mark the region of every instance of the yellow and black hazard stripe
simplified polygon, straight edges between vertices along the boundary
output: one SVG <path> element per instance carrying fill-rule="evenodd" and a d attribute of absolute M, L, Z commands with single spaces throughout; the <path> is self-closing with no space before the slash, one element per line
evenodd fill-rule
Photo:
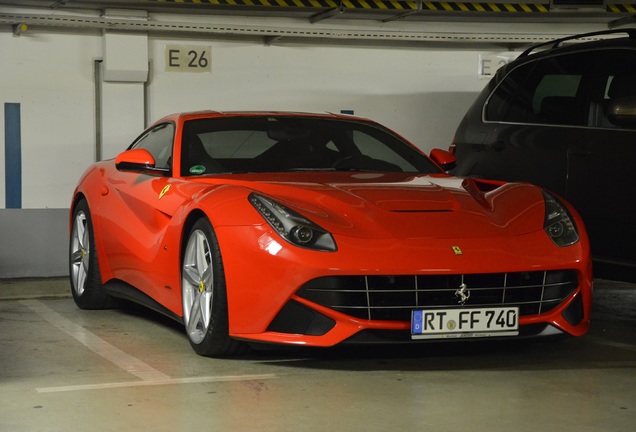
<path fill-rule="evenodd" d="M 188 4 L 215 6 L 240 6 L 263 7 L 298 8 L 312 8 L 317 9 L 332 8 L 378 10 L 411 11 L 468 12 L 503 12 L 542 13 L 549 12 L 550 8 L 549 2 L 544 4 L 528 4 L 465 2 L 426 2 L 391 0 L 270 0 L 154 0 L 163 3 Z"/>
<path fill-rule="evenodd" d="M 550 3 L 544 4 L 522 4 L 500 3 L 480 3 L 448 2 L 422 2 L 422 10 L 434 11 L 463 12 L 511 12 L 534 13 L 540 13 L 549 12 Z"/>
<path fill-rule="evenodd" d="M 632 13 L 630 14 L 636 13 L 636 4 L 609 4 L 606 8 L 607 12 L 622 13 Z"/>

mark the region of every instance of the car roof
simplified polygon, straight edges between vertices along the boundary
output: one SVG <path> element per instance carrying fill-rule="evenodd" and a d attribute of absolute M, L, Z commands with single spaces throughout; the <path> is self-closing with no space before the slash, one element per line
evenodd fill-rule
<path fill-rule="evenodd" d="M 157 123 L 168 121 L 185 121 L 204 118 L 237 117 L 297 117 L 314 118 L 337 119 L 363 121 L 373 123 L 371 120 L 346 114 L 324 113 L 294 112 L 296 111 L 224 111 L 205 110 L 198 111 L 175 113 L 164 117 L 156 122 Z"/>
<path fill-rule="evenodd" d="M 617 48 L 627 48 L 636 49 L 636 28 L 631 28 L 627 29 L 616 29 L 580 34 L 570 36 L 536 44 L 527 49 L 523 52 L 514 60 L 501 67 L 497 72 L 496 77 L 492 82 L 498 82 L 511 71 L 521 65 L 532 62 L 539 59 L 570 53 Z"/>
<path fill-rule="evenodd" d="M 579 34 L 565 37 L 533 45 L 519 55 L 518 60 L 532 55 L 546 55 L 553 54 L 557 51 L 573 51 L 584 50 L 602 47 L 632 45 L 636 44 L 636 28 L 631 28 L 627 29 L 615 29 Z M 582 42 L 575 44 L 566 44 L 566 42 L 571 42 L 581 40 Z M 624 37 L 612 37 L 621 33 Z"/>

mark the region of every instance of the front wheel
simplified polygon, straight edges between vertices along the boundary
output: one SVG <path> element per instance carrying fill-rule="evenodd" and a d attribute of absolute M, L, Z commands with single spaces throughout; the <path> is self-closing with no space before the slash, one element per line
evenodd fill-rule
<path fill-rule="evenodd" d="M 207 356 L 225 356 L 238 353 L 242 349 L 243 344 L 229 337 L 228 310 L 226 288 L 223 265 L 220 250 L 216 236 L 210 222 L 203 217 L 195 223 L 189 232 L 182 262 L 182 294 L 183 320 L 191 345 L 197 354 Z"/>
<path fill-rule="evenodd" d="M 105 291 L 102 284 L 96 250 L 91 215 L 86 201 L 81 199 L 73 211 L 72 228 L 69 247 L 69 261 L 71 285 L 73 298 L 78 307 L 82 309 L 104 309 L 112 306 L 113 300 Z"/>

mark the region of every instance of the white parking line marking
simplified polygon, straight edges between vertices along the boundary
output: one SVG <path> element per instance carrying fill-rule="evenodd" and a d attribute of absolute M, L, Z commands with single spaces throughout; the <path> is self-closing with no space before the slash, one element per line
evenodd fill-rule
<path fill-rule="evenodd" d="M 148 386 L 163 385 L 175 385 L 234 381 L 243 381 L 258 380 L 278 378 L 276 374 L 261 374 L 259 375 L 221 376 L 197 377 L 148 381 L 125 382 L 70 386 L 56 387 L 36 388 L 37 393 L 47 393 L 92 390 Z"/>
<path fill-rule="evenodd" d="M 91 332 L 69 320 L 37 300 L 22 300 L 21 303 L 27 307 L 54 326 L 71 336 L 88 348 L 119 367 L 144 381 L 164 381 L 172 379 L 169 376 L 157 370 L 133 356 L 126 353 L 100 338 Z"/>
<path fill-rule="evenodd" d="M 258 380 L 277 378 L 276 374 L 237 375 L 179 378 L 173 379 L 138 359 L 126 353 L 100 338 L 94 334 L 61 315 L 37 300 L 21 300 L 20 303 L 27 307 L 48 322 L 77 340 L 89 349 L 118 366 L 122 369 L 141 379 L 143 381 L 122 382 L 54 387 L 36 388 L 37 393 L 47 393 L 88 390 L 133 387 L 161 385 L 172 385 L 217 382 Z"/>

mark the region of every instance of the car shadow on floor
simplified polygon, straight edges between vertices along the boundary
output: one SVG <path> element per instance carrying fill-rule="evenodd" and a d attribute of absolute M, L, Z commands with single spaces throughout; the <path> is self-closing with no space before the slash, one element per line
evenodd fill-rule
<path fill-rule="evenodd" d="M 600 280 L 595 287 L 591 330 L 587 335 L 578 338 L 562 336 L 527 339 L 481 339 L 377 345 L 344 345 L 328 348 L 295 347 L 260 344 L 253 344 L 247 352 L 237 356 L 223 359 L 274 365 L 283 368 L 297 368 L 358 371 L 367 370 L 526 370 L 605 368 L 618 367 L 622 364 L 632 364 L 636 367 L 636 340 L 626 340 L 626 344 L 633 344 L 635 349 L 624 349 L 602 341 L 619 341 L 627 334 L 636 333 L 636 287 L 632 284 Z M 133 303 L 122 302 L 117 312 L 133 319 L 149 320 L 187 340 L 182 323 Z"/>

